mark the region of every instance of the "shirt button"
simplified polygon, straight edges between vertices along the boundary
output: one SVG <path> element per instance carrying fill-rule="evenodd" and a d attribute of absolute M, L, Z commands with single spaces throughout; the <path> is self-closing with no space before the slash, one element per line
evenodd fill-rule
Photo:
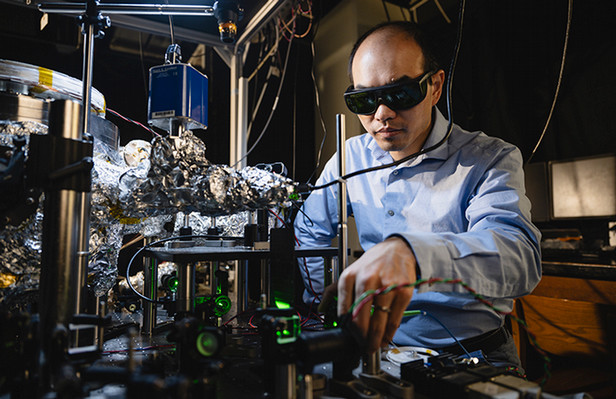
<path fill-rule="evenodd" d="M 392 216 L 396 213 L 392 210 L 389 210 L 387 213 L 391 216 Z"/>
<path fill-rule="evenodd" d="M 399 173 L 398 169 L 397 171 L 396 169 L 394 172 L 393 170 L 393 175 L 397 176 Z"/>

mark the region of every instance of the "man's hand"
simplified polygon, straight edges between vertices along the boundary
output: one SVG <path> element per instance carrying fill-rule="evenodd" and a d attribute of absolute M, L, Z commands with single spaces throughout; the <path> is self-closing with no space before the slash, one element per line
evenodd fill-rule
<path fill-rule="evenodd" d="M 408 244 L 400 237 L 391 237 L 373 247 L 351 265 L 342 273 L 338 282 L 338 315 L 342 315 L 348 312 L 354 301 L 367 291 L 397 285 L 414 283 L 416 279 L 416 259 Z M 364 305 L 354 321 L 363 333 L 367 340 L 367 352 L 372 353 L 379 347 L 386 346 L 392 339 L 396 330 L 399 326 L 404 312 L 412 297 L 413 291 L 412 287 L 404 287 L 375 297 Z M 375 307 L 371 316 L 371 306 Z"/>

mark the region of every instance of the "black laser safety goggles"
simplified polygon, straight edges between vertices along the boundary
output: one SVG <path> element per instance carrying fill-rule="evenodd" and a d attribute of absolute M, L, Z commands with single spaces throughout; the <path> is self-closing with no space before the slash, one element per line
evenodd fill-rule
<path fill-rule="evenodd" d="M 409 109 L 423 101 L 427 92 L 428 79 L 438 71 L 429 71 L 414 79 L 408 77 L 404 77 L 392 84 L 376 87 L 361 89 L 355 89 L 352 85 L 344 92 L 344 98 L 347 106 L 351 112 L 361 115 L 369 115 L 375 113 L 379 105 L 383 104 L 395 111 L 399 111 Z"/>

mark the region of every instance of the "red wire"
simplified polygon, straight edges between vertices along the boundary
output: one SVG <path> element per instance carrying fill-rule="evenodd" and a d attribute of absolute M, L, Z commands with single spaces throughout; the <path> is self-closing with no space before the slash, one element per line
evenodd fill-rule
<path fill-rule="evenodd" d="M 151 133 L 157 136 L 161 137 L 162 136 L 152 129 L 146 126 L 139 122 L 126 117 L 115 111 L 109 108 L 106 110 L 126 121 L 137 125 Z"/>
<path fill-rule="evenodd" d="M 253 314 L 250 318 L 248 322 L 248 323 L 252 328 L 256 328 L 258 327 L 254 325 L 253 326 L 252 321 L 255 316 L 255 314 Z"/>

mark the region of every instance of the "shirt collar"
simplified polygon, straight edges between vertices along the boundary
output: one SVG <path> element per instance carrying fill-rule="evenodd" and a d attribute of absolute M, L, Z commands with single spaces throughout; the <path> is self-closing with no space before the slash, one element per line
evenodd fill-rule
<path fill-rule="evenodd" d="M 431 131 L 428 136 L 423 148 L 427 148 L 436 144 L 445 137 L 447 130 L 448 122 L 437 107 L 433 107 L 433 117 L 434 123 Z M 435 149 L 414 159 L 412 159 L 401 165 L 405 166 L 409 166 L 417 164 L 426 158 L 447 159 L 449 152 L 447 143 L 442 143 L 444 144 Z M 376 141 L 372 138 L 367 146 L 367 147 L 372 153 L 375 159 L 384 163 L 394 162 L 390 154 L 379 147 Z"/>

